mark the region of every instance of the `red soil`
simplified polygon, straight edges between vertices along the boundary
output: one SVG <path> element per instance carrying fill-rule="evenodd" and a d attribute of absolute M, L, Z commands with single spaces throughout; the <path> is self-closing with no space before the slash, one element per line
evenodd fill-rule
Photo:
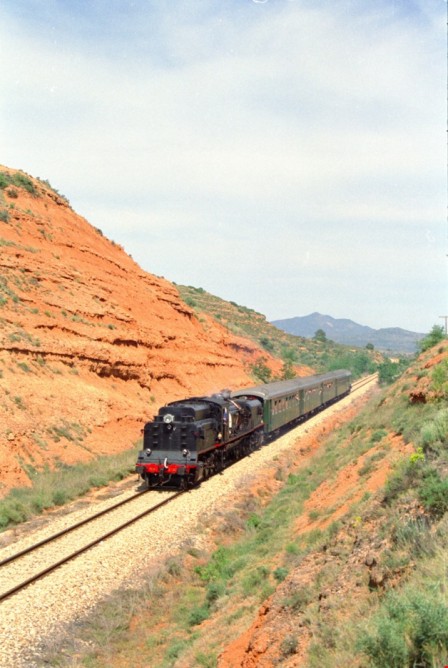
<path fill-rule="evenodd" d="M 42 183 L 33 179 L 38 196 L 16 186 L 0 191 L 0 204 L 9 214 L 9 222 L 0 222 L 1 267 L 0 294 L 0 496 L 13 486 L 30 484 L 30 468 L 40 469 L 57 461 L 69 464 L 128 449 L 138 440 L 143 423 L 154 414 L 158 405 L 185 396 L 253 385 L 247 370 L 259 358 L 264 357 L 275 372 L 279 363 L 249 340 L 234 336 L 212 319 L 200 322 L 192 310 L 182 302 L 175 287 L 167 281 L 143 271 L 122 248 L 109 240 L 71 209 L 67 202 Z M 0 168 L 14 175 L 15 170 Z"/>
<path fill-rule="evenodd" d="M 283 656 L 281 665 L 290 668 L 306 665 L 307 650 L 312 639 L 309 628 L 287 610 L 282 601 L 296 591 L 311 585 L 327 565 L 332 563 L 342 571 L 336 592 L 324 591 L 319 606 L 325 615 L 325 605 L 333 606 L 332 598 L 349 597 L 355 606 L 357 598 L 367 596 L 372 582 L 381 582 L 384 575 L 375 565 L 376 561 L 372 554 L 368 527 L 364 526 L 361 531 L 363 538 L 354 539 L 343 530 L 338 533 L 338 544 L 343 546 L 345 541 L 349 545 L 348 556 L 339 557 L 337 552 L 310 554 L 270 598 L 263 602 L 251 626 L 226 647 L 220 655 L 218 662 L 219 668 L 272 668 L 279 664 L 280 646 L 290 637 L 297 638 L 298 646 L 291 656 Z M 376 460 L 371 472 L 362 474 L 362 466 L 381 448 L 378 444 L 339 471 L 335 479 L 323 482 L 311 495 L 297 521 L 296 530 L 300 534 L 325 527 L 347 513 L 350 507 L 368 491 L 373 493 L 383 487 L 392 463 L 405 454 L 410 454 L 413 450 L 412 444 L 405 444 L 401 436 L 388 434 L 380 445 L 386 446 L 388 453 L 384 459 Z M 306 464 L 310 457 L 325 441 L 327 435 L 354 417 L 360 408 L 361 403 L 357 403 L 327 419 L 294 444 L 298 468 Z M 315 510 L 324 517 L 312 520 L 308 514 Z M 372 527 L 372 535 L 376 534 Z"/>

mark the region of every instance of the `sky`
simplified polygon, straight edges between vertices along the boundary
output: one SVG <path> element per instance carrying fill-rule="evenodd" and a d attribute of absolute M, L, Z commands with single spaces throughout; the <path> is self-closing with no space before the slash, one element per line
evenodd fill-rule
<path fill-rule="evenodd" d="M 74 210 L 127 251 L 144 270 L 177 283 L 200 287 L 224 299 L 255 309 L 272 321 L 316 312 L 374 327 L 400 327 L 425 334 L 448 313 L 448 244 L 446 166 L 446 2 L 442 0 L 18 0 L 2 0 L 0 7 L 0 163 L 47 180 L 68 198 Z"/>

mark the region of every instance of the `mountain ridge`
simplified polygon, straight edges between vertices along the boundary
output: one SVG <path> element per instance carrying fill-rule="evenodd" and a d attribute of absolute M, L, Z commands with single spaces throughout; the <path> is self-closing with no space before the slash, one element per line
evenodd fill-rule
<path fill-rule="evenodd" d="M 397 327 L 392 327 L 376 329 L 355 322 L 346 318 L 335 318 L 331 316 L 314 312 L 306 316 L 297 316 L 290 318 L 270 321 L 273 325 L 290 334 L 307 338 L 313 338 L 317 330 L 322 329 L 328 338 L 340 344 L 362 347 L 371 344 L 378 350 L 409 354 L 417 352 L 417 344 L 425 335 L 421 333 L 414 332 Z"/>

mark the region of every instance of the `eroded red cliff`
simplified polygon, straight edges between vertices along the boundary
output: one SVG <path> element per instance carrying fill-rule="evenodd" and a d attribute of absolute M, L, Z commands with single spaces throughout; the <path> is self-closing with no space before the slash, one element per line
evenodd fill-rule
<path fill-rule="evenodd" d="M 214 392 L 227 387 L 235 388 L 254 383 L 248 375 L 249 365 L 266 352 L 259 350 L 253 342 L 232 335 L 212 319 L 198 320 L 193 311 L 181 301 L 175 287 L 167 281 L 143 271 L 122 248 L 109 240 L 71 209 L 68 203 L 46 184 L 8 168 L 0 167 L 3 178 L 11 182 L 0 193 L 0 495 L 13 486 L 29 484 L 30 471 L 58 462 L 71 463 L 126 449 L 136 442 L 144 422 L 166 401 L 193 394 Z"/>

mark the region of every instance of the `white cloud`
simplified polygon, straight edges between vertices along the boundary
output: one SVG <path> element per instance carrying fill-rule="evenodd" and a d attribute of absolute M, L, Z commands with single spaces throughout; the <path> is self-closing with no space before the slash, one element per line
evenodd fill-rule
<path fill-rule="evenodd" d="M 430 275 L 437 309 L 445 308 L 443 282 L 432 245 L 429 269 L 420 263 L 422 236 L 441 239 L 445 216 L 445 75 L 443 12 L 435 0 L 424 3 L 290 2 L 200 4 L 172 2 L 168 8 L 144 3 L 106 3 L 96 0 L 80 9 L 54 2 L 14 3 L 9 0 L 1 8 L 0 40 L 2 51 L 2 100 L 0 104 L 2 161 L 48 179 L 69 197 L 76 209 L 132 253 L 145 269 L 177 281 L 236 291 L 225 296 L 253 307 L 249 285 L 256 285 L 262 307 L 272 317 L 301 314 L 305 308 L 286 289 L 274 294 L 284 275 L 294 286 L 293 266 L 300 266 L 300 280 L 307 285 L 307 302 L 314 300 L 314 310 L 325 310 L 323 291 L 312 288 L 327 279 L 329 300 L 335 307 L 344 300 L 353 310 L 345 316 L 360 319 L 367 308 L 362 288 L 345 278 L 346 267 L 361 255 L 370 277 L 386 270 L 389 281 L 409 285 L 402 267 L 413 266 L 413 281 L 420 284 Z M 414 328 L 431 327 L 435 304 L 413 309 Z M 382 304 L 377 320 L 413 328 L 412 321 L 392 323 L 397 311 Z M 341 271 L 344 294 L 334 288 L 336 271 Z M 216 279 L 217 262 L 226 279 Z M 372 225 L 379 239 L 372 244 Z"/>

